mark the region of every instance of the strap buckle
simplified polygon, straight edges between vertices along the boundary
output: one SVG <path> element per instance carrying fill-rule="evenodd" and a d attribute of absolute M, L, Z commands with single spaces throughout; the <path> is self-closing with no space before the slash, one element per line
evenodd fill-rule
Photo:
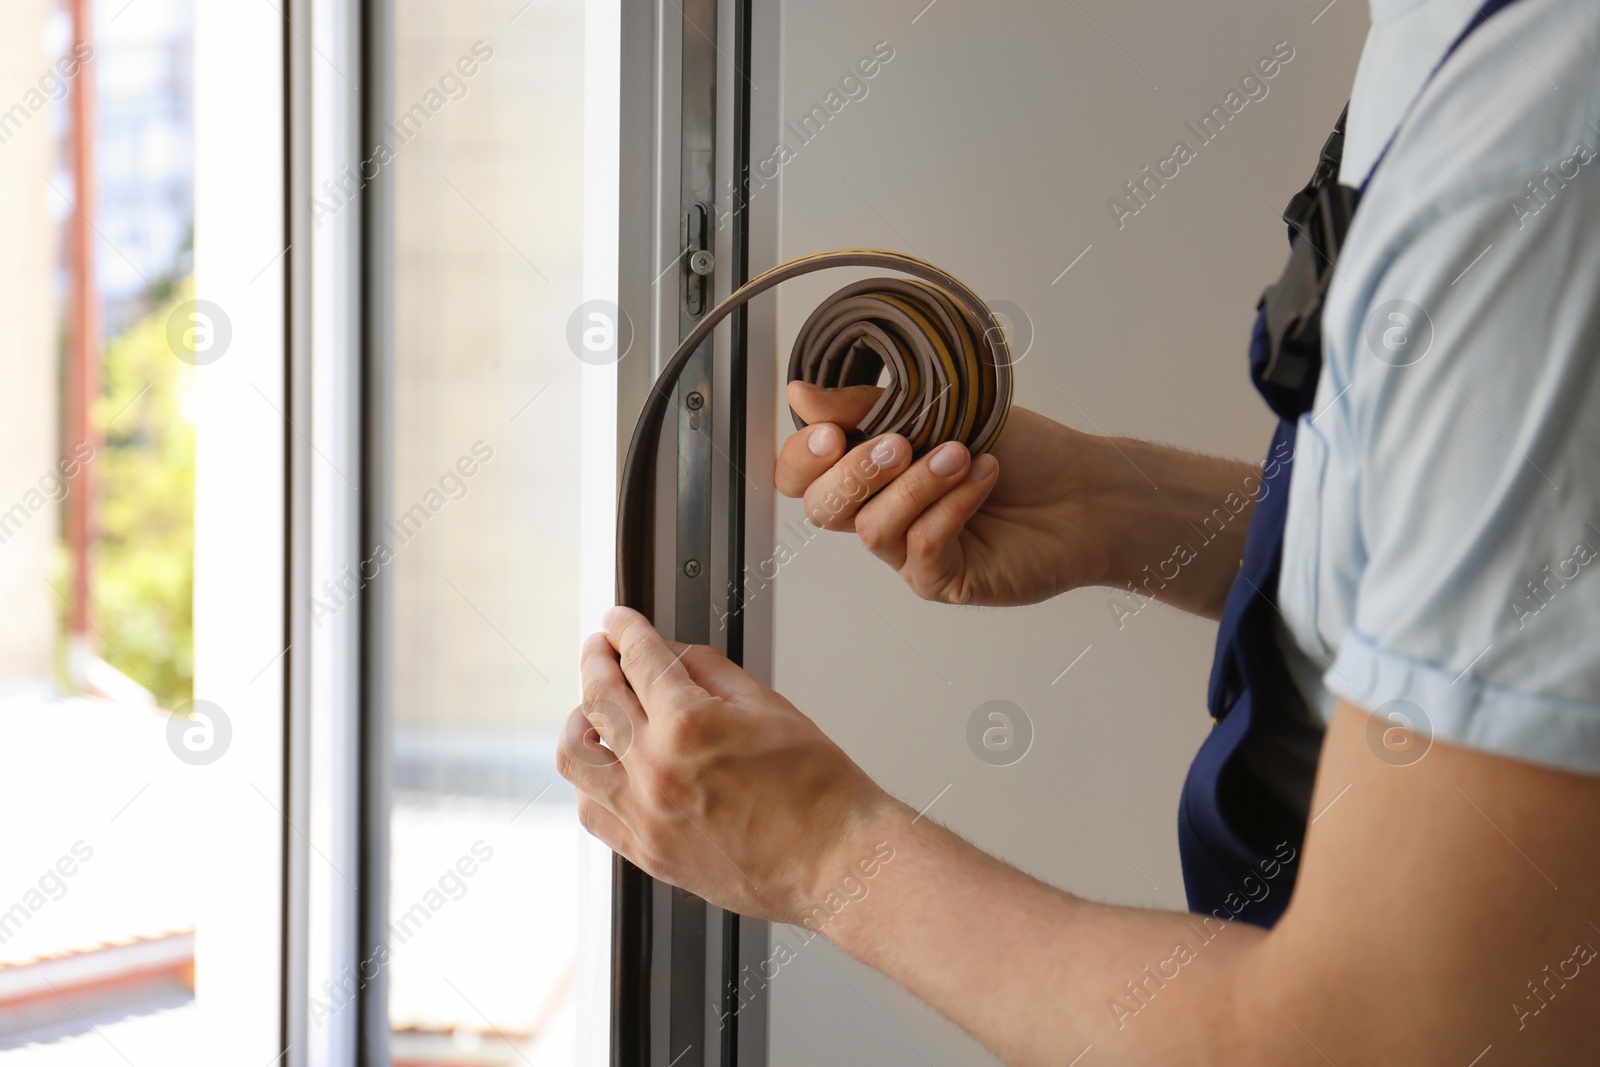
<path fill-rule="evenodd" d="M 1282 217 L 1290 229 L 1291 255 L 1280 279 L 1264 291 L 1257 308 L 1265 310 L 1270 348 L 1266 363 L 1257 373 L 1258 385 L 1305 396 L 1303 410 L 1309 407 L 1308 383 L 1314 383 L 1321 366 L 1321 317 L 1327 289 L 1359 200 L 1359 191 L 1337 181 L 1343 153 L 1347 106 L 1324 144 L 1315 171 L 1306 185 L 1292 198 Z"/>

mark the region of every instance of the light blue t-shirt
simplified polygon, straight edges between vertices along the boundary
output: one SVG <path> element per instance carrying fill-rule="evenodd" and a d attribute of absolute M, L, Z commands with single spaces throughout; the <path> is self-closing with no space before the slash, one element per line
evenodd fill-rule
<path fill-rule="evenodd" d="M 1394 144 L 1367 191 L 1337 265 L 1323 319 L 1324 365 L 1313 410 L 1299 421 L 1280 581 L 1281 640 L 1308 703 L 1327 723 L 1336 697 L 1461 745 L 1557 768 L 1600 775 L 1600 88 L 1600 4 L 1592 0 L 1520 0 L 1473 33 L 1418 98 L 1417 91 L 1476 8 L 1473 0 L 1371 0 L 1372 23 L 1350 105 L 1342 182 L 1359 186 L 1397 126 Z"/>

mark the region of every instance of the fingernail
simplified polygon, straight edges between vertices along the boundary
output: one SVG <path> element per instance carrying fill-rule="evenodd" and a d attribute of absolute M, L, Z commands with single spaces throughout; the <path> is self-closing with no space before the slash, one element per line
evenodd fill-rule
<path fill-rule="evenodd" d="M 897 461 L 900 450 L 899 440 L 893 436 L 884 438 L 877 443 L 872 450 L 871 457 L 874 463 L 881 467 L 892 467 Z"/>
<path fill-rule="evenodd" d="M 965 447 L 958 442 L 951 441 L 940 445 L 930 456 L 929 465 L 932 472 L 941 477 L 948 477 L 960 471 L 964 462 Z"/>
<path fill-rule="evenodd" d="M 837 448 L 838 442 L 836 428 L 830 424 L 822 424 L 812 428 L 807 439 L 807 445 L 812 454 L 819 457 L 830 455 Z"/>
<path fill-rule="evenodd" d="M 997 468 L 998 464 L 996 459 L 992 455 L 985 453 L 974 459 L 968 473 L 968 480 L 973 482 L 985 480 L 991 476 Z"/>
<path fill-rule="evenodd" d="M 601 620 L 602 626 L 608 633 L 610 631 L 622 610 L 620 606 L 614 606 L 606 611 L 603 615 Z"/>

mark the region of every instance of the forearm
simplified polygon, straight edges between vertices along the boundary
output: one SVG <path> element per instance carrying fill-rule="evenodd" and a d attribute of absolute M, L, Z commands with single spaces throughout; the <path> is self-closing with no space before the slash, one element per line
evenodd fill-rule
<path fill-rule="evenodd" d="M 1015 1065 L 1292 1067 L 1389 1062 L 1455 1064 L 1521 1062 L 1570 1067 L 1600 1063 L 1595 979 L 1579 977 L 1598 955 L 1590 944 L 1600 906 L 1600 780 L 1431 739 L 1426 758 L 1401 766 L 1373 755 L 1384 720 L 1341 700 L 1324 739 L 1305 843 L 1260 864 L 1217 909 L 1228 916 L 1293 886 L 1293 901 L 1270 932 L 1217 918 L 1092 904 L 1009 869 L 886 795 L 800 711 L 710 647 L 670 645 L 637 612 L 618 607 L 584 647 L 582 704 L 562 733 L 557 766 L 579 789 L 579 822 L 648 873 L 740 914 L 807 925 L 931 1003 Z"/>
<path fill-rule="evenodd" d="M 1064 1065 L 1092 1044 L 1095 1063 L 1204 1065 L 1241 1062 L 1234 1007 L 1241 963 L 1265 938 L 1258 928 L 1178 913 L 1097 905 L 1059 891 L 991 858 L 896 802 L 871 817 L 854 839 L 869 852 L 882 842 L 894 850 L 892 861 L 881 865 L 866 896 L 842 909 L 822 931 L 844 951 L 890 976 L 983 1041 L 1009 1065 Z"/>
<path fill-rule="evenodd" d="M 1110 574 L 1105 584 L 1135 597 L 1133 604 L 1149 597 L 1208 618 L 1218 618 L 1243 554 L 1245 536 L 1261 482 L 1260 465 L 1192 453 L 1134 438 L 1099 438 L 1108 470 L 1117 472 L 1105 522 L 1109 540 Z"/>

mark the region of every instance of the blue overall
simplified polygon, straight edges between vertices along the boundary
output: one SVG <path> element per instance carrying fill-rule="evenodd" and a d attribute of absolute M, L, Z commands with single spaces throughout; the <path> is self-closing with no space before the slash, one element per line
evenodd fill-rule
<path fill-rule="evenodd" d="M 1240 754 L 1287 716 L 1305 716 L 1304 699 L 1290 675 L 1276 641 L 1276 592 L 1283 551 L 1290 482 L 1298 418 L 1311 410 L 1321 366 L 1320 349 L 1312 348 L 1306 373 L 1293 388 L 1268 379 L 1274 356 L 1265 299 L 1256 320 L 1248 355 L 1253 383 L 1279 419 L 1269 451 L 1238 575 L 1231 586 L 1220 622 L 1207 703 L 1216 724 L 1192 762 L 1181 794 L 1178 817 L 1180 855 L 1190 911 L 1272 927 L 1287 907 L 1298 868 L 1298 856 L 1306 830 L 1305 817 L 1259 781 Z M 1516 0 L 1486 0 L 1434 68 L 1428 82 L 1475 29 Z M 1393 142 L 1393 135 L 1359 189 L 1350 192 L 1352 213 Z M 1332 269 L 1330 257 L 1317 273 Z M 1298 236 L 1291 226 L 1291 249 Z"/>

